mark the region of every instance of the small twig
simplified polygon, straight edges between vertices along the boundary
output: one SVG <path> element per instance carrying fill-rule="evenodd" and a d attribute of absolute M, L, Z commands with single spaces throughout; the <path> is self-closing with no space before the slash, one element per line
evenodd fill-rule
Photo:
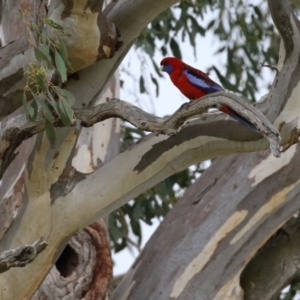
<path fill-rule="evenodd" d="M 276 71 L 276 77 L 279 73 L 279 72 L 278 68 L 273 66 L 261 63 L 261 64 L 263 67 L 267 67 L 271 69 Z"/>
<path fill-rule="evenodd" d="M 26 245 L 16 249 L 4 251 L 0 253 L 0 273 L 2 273 L 8 270 L 13 267 L 23 267 L 25 266 L 34 260 L 38 255 L 41 252 L 48 246 L 47 242 L 41 237 L 31 245 Z"/>

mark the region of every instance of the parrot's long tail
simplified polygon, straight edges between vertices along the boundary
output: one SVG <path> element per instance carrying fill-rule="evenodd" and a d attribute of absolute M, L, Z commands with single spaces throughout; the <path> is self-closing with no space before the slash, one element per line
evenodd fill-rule
<path fill-rule="evenodd" d="M 221 111 L 227 114 L 232 117 L 232 118 L 236 120 L 250 129 L 256 132 L 258 132 L 257 128 L 250 122 L 244 118 L 242 117 L 233 110 L 227 106 L 224 106 L 220 108 L 220 112 Z"/>

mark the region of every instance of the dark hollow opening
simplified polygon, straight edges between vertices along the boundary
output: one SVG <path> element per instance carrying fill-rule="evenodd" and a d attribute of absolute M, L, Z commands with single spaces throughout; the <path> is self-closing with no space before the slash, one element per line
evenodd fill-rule
<path fill-rule="evenodd" d="M 59 272 L 60 272 L 61 276 L 66 277 L 70 276 L 77 266 L 79 261 L 78 255 L 71 246 L 67 245 L 61 254 L 56 263 L 56 267 Z"/>

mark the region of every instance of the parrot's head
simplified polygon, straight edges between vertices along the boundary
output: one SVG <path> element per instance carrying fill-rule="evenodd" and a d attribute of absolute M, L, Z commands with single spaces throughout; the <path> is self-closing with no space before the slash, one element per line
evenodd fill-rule
<path fill-rule="evenodd" d="M 161 66 L 161 70 L 170 74 L 174 71 L 174 69 L 182 65 L 182 61 L 180 59 L 173 57 L 167 57 L 163 59 L 160 64 Z"/>

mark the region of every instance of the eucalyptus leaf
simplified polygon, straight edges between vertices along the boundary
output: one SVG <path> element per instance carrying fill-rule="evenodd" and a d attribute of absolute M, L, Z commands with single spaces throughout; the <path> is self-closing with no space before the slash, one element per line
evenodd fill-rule
<path fill-rule="evenodd" d="M 34 113 L 34 108 L 32 106 L 28 105 L 27 100 L 25 95 L 23 95 L 22 99 L 23 103 L 23 107 L 24 107 L 26 115 L 28 119 L 28 120 L 33 121 Z"/>
<path fill-rule="evenodd" d="M 67 70 L 66 65 L 61 55 L 56 50 L 55 55 L 55 64 L 58 71 L 60 75 L 62 82 L 66 82 L 67 80 Z"/>
<path fill-rule="evenodd" d="M 65 43 L 61 37 L 60 34 L 57 34 L 58 45 L 57 43 L 58 50 L 65 63 L 65 64 L 69 69 L 71 66 L 71 64 L 68 58 L 68 55 L 67 50 L 65 44 Z"/>
<path fill-rule="evenodd" d="M 159 85 L 157 80 L 151 73 L 151 79 L 156 88 L 156 95 L 158 98 L 159 92 Z"/>
<path fill-rule="evenodd" d="M 139 85 L 140 89 L 140 93 L 146 93 L 145 83 L 143 75 L 140 76 Z"/>
<path fill-rule="evenodd" d="M 38 95 L 33 92 L 31 92 L 35 100 L 42 109 L 45 116 L 47 118 L 52 122 L 53 122 L 54 118 L 54 117 L 50 110 L 45 102 L 45 100 Z"/>
<path fill-rule="evenodd" d="M 75 98 L 73 94 L 69 91 L 56 86 L 55 89 L 58 95 L 66 100 L 67 104 L 71 107 L 73 106 L 75 102 Z"/>
<path fill-rule="evenodd" d="M 49 54 L 49 45 L 39 45 L 38 47 L 34 47 L 34 51 L 36 59 L 41 62 L 44 61 L 46 63 L 48 68 L 51 68 L 52 62 L 51 63 L 51 58 Z"/>
<path fill-rule="evenodd" d="M 38 109 L 38 105 L 35 99 L 34 98 L 31 102 L 30 106 L 33 110 L 33 114 L 31 115 L 29 119 L 31 120 L 29 121 L 35 121 L 37 117 Z"/>
<path fill-rule="evenodd" d="M 51 19 L 47 18 L 45 19 L 46 21 L 49 25 L 50 26 L 55 29 L 58 30 L 64 30 L 64 28 L 60 25 Z"/>
<path fill-rule="evenodd" d="M 55 147 L 55 143 L 57 139 L 56 131 L 54 126 L 51 121 L 47 118 L 46 117 L 45 124 L 45 130 L 46 134 L 51 146 L 51 148 L 53 148 Z"/>
<path fill-rule="evenodd" d="M 37 74 L 36 79 L 37 90 L 39 90 L 45 92 L 48 90 L 47 81 L 44 75 L 42 74 Z"/>
<path fill-rule="evenodd" d="M 64 124 L 64 125 L 69 126 L 72 124 L 73 120 L 73 111 L 71 108 L 64 99 L 63 97 L 58 103 L 59 103 L 58 107 L 59 111 L 59 115 L 61 119 Z"/>
<path fill-rule="evenodd" d="M 137 221 L 141 218 L 143 214 L 143 210 L 141 205 L 138 203 L 134 206 L 133 213 L 133 218 L 136 222 Z"/>
<path fill-rule="evenodd" d="M 178 44 L 174 38 L 172 38 L 170 44 L 170 46 L 174 56 L 180 59 L 182 59 L 181 51 Z"/>
<path fill-rule="evenodd" d="M 54 100 L 54 99 L 50 91 L 48 89 L 47 92 L 47 100 L 52 107 L 59 116 L 58 103 L 58 102 Z"/>
<path fill-rule="evenodd" d="M 42 43 L 43 45 L 47 45 L 49 43 L 48 38 L 47 30 L 45 26 L 42 31 Z"/>

